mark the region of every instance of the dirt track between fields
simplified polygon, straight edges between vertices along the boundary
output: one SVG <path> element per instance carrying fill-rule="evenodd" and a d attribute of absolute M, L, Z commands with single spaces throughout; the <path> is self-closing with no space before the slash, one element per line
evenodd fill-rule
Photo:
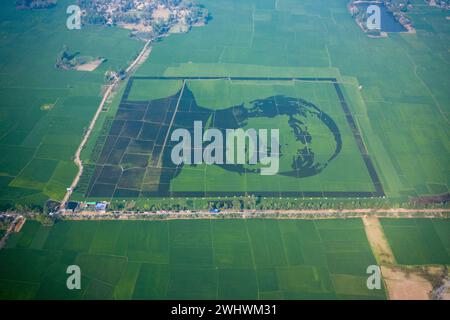
<path fill-rule="evenodd" d="M 12 223 L 11 221 L 11 223 L 3 237 L 0 240 L 0 251 L 6 244 L 7 240 L 8 240 L 10 235 L 14 232 L 19 232 L 23 226 L 26 220 L 22 215 L 18 215 Z"/>
<path fill-rule="evenodd" d="M 395 265 L 396 263 L 395 257 L 387 240 L 385 236 L 384 231 L 380 222 L 378 218 L 370 216 L 371 217 L 366 216 L 362 218 L 368 240 L 372 248 L 373 253 L 377 261 L 378 265 Z"/>
<path fill-rule="evenodd" d="M 185 211 L 174 211 L 164 210 L 152 212 L 144 211 L 110 211 L 102 213 L 96 212 L 94 216 L 102 216 L 106 219 L 110 219 L 116 216 L 133 217 L 146 217 L 180 219 L 199 219 L 222 218 L 228 217 L 237 219 L 242 218 L 266 218 L 305 219 L 338 218 L 346 219 L 347 218 L 360 218 L 367 216 L 381 218 L 450 218 L 450 209 L 409 209 L 399 208 L 397 209 L 348 209 L 306 210 L 301 209 L 297 210 L 225 210 L 218 213 L 211 212 L 207 210 Z M 63 216 L 68 217 L 78 215 L 88 217 L 93 212 L 79 212 L 75 213 L 69 212 L 65 212 Z"/>
<path fill-rule="evenodd" d="M 68 189 L 61 203 L 60 209 L 64 209 L 67 202 L 70 198 L 82 175 L 84 167 L 81 158 L 80 158 L 82 150 L 83 150 L 94 128 L 99 116 L 102 111 L 105 104 L 111 94 L 121 81 L 118 77 L 113 83 L 109 85 L 100 103 L 94 116 L 89 125 L 79 146 L 75 154 L 74 161 L 78 168 L 78 172 L 73 181 L 71 185 Z M 149 47 L 151 41 L 147 41 L 140 53 L 136 58 L 129 66 L 126 70 L 127 76 L 130 76 L 148 57 L 151 51 L 151 47 Z"/>
<path fill-rule="evenodd" d="M 383 279 L 389 299 L 394 300 L 430 300 L 433 287 L 434 280 L 444 277 L 445 270 L 444 266 L 413 266 L 399 265 L 396 261 L 394 254 L 385 235 L 383 228 L 378 218 L 373 216 L 364 216 L 362 219 L 365 227 L 366 235 L 370 244 L 378 265 L 380 266 Z"/>

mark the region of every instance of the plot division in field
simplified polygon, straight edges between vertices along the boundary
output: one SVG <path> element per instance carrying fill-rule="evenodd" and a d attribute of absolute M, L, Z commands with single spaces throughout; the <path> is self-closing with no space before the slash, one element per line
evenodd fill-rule
<path fill-rule="evenodd" d="M 20 233 L 15 233 L 8 243 L 8 248 L 0 251 L 0 298 L 14 299 L 174 299 L 386 299 L 385 290 L 369 290 L 366 285 L 366 267 L 376 263 L 365 235 L 363 223 L 358 219 L 304 221 L 288 220 L 243 219 L 233 220 L 221 220 L 122 221 L 63 221 L 50 228 L 42 226 L 34 221 L 27 222 Z M 65 273 L 67 265 L 77 264 L 82 270 L 82 290 L 67 290 Z"/>
<path fill-rule="evenodd" d="M 117 112 L 105 141 L 85 195 L 91 198 L 130 198 L 160 196 L 230 196 L 251 194 L 263 196 L 328 197 L 375 197 L 384 196 L 383 189 L 340 86 L 335 78 L 266 78 L 244 77 L 135 77 L 130 79 Z M 273 176 L 261 176 L 259 167 L 246 164 L 238 165 L 174 164 L 171 159 L 171 150 L 177 143 L 168 139 L 173 131 L 179 128 L 193 131 L 194 121 L 200 121 L 205 129 L 214 128 L 224 131 L 228 129 L 278 129 L 280 133 L 280 169 L 278 174 Z"/>

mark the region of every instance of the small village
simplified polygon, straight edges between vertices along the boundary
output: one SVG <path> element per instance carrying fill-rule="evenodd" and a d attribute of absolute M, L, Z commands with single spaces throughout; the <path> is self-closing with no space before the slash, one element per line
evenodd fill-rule
<path fill-rule="evenodd" d="M 159 38 L 171 33 L 181 33 L 188 32 L 192 26 L 201 26 L 207 23 L 210 18 L 208 10 L 201 5 L 199 5 L 189 0 L 92 0 L 79 0 L 78 3 L 83 11 L 82 22 L 86 24 L 97 24 L 122 27 L 131 31 L 131 36 L 146 41 Z"/>
<path fill-rule="evenodd" d="M 439 8 L 448 9 L 446 10 L 450 9 L 450 0 L 425 0 L 430 6 L 441 7 Z"/>
<path fill-rule="evenodd" d="M 385 0 L 371 1 L 351 0 L 348 5 L 348 9 L 353 18 L 355 19 L 358 24 L 369 37 L 381 37 L 386 36 L 386 33 L 381 30 L 369 30 L 364 22 L 368 19 L 368 15 L 365 9 L 367 6 L 372 4 L 377 5 L 382 5 L 393 17 L 399 24 L 405 28 L 406 32 L 413 33 L 415 32 L 411 18 L 407 16 L 408 11 L 413 8 L 413 6 L 410 0 Z"/>
<path fill-rule="evenodd" d="M 76 4 L 81 8 L 82 12 L 81 20 L 84 25 L 94 25 L 117 26 L 131 31 L 130 36 L 145 41 L 154 40 L 166 36 L 171 33 L 183 33 L 187 32 L 194 26 L 203 26 L 212 18 L 205 7 L 190 0 L 77 0 Z M 58 0 L 16 0 L 16 8 L 20 10 L 43 9 L 49 9 L 58 5 Z"/>
<path fill-rule="evenodd" d="M 102 213 L 106 213 L 106 211 L 109 205 L 109 202 L 103 201 L 99 202 L 95 201 L 83 201 L 81 202 L 72 201 L 68 202 L 65 209 L 65 213 L 76 213 L 83 212 Z"/>
<path fill-rule="evenodd" d="M 55 7 L 57 4 L 57 0 L 17 0 L 16 3 L 16 8 L 20 10 L 35 9 L 45 9 Z"/>
<path fill-rule="evenodd" d="M 408 15 L 408 12 L 413 8 L 413 4 L 411 0 L 351 0 L 348 5 L 348 9 L 350 13 L 355 19 L 359 26 L 367 33 L 369 37 L 381 37 L 386 36 L 386 33 L 379 30 L 368 30 L 367 26 L 363 23 L 367 18 L 367 13 L 362 9 L 369 5 L 373 4 L 378 5 L 383 5 L 387 11 L 391 13 L 396 21 L 405 28 L 406 32 L 411 33 L 415 33 L 415 31 L 412 20 Z M 450 10 L 450 0 L 422 0 L 430 6 Z"/>

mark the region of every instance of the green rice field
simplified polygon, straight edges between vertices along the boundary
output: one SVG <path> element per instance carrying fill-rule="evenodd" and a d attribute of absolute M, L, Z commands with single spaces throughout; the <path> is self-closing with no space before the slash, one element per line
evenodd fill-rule
<path fill-rule="evenodd" d="M 116 200 L 128 208 L 123 199 L 155 203 L 181 200 L 204 205 L 221 197 L 258 195 L 275 198 L 290 197 L 300 204 L 303 198 L 317 197 L 321 201 L 359 203 L 359 198 L 385 198 L 388 204 L 404 203 L 415 197 L 449 193 L 450 179 L 450 77 L 450 28 L 448 11 L 426 5 L 423 0 L 411 0 L 413 7 L 408 11 L 417 33 L 391 33 L 385 38 L 368 38 L 347 11 L 347 0 L 198 0 L 213 15 L 208 24 L 183 34 L 173 34 L 152 44 L 152 53 L 130 78 L 125 79 L 105 107 L 81 156 L 85 170 L 72 200 Z M 19 233 L 14 233 L 0 252 L 0 299 L 387 299 L 385 289 L 368 291 L 366 268 L 376 263 L 360 219 L 302 220 L 245 219 L 233 220 L 101 221 L 60 221 L 50 228 L 29 219 Z M 84 26 L 80 31 L 66 29 L 66 7 L 75 1 L 59 0 L 56 8 L 41 10 L 15 10 L 16 0 L 0 1 L 0 213 L 13 207 L 22 213 L 26 207 L 40 209 L 48 199 L 61 200 L 78 171 L 72 158 L 103 96 L 106 71 L 126 68 L 145 44 L 129 37 L 129 30 L 112 27 Z M 176 168 L 165 162 L 163 141 L 179 96 L 179 114 L 173 117 L 175 127 L 191 128 L 190 122 L 202 117 L 207 127 L 243 124 L 243 128 L 280 129 L 282 152 L 279 175 L 262 176 L 246 166 L 233 171 L 226 167 L 201 165 Z M 380 222 L 399 266 L 450 265 L 450 225 L 448 219 L 385 219 Z M 84 57 L 104 57 L 108 60 L 93 72 L 55 69 L 56 58 L 64 46 Z M 81 266 L 83 288 L 71 291 L 66 288 L 67 266 Z M 264 117 L 234 119 L 236 112 L 255 111 L 255 101 L 269 106 Z M 283 109 L 293 101 L 304 107 L 294 116 Z M 304 121 L 300 140 L 289 121 Z M 301 166 L 293 160 L 300 154 L 306 157 Z M 286 174 L 295 168 L 295 176 Z M 308 152 L 300 152 L 307 144 Z"/>
<path fill-rule="evenodd" d="M 110 68 L 117 69 L 126 66 L 133 56 L 140 51 L 142 44 L 127 38 L 126 30 L 97 27 L 86 27 L 81 30 L 69 31 L 65 26 L 67 16 L 65 10 L 71 1 L 61 0 L 56 8 L 45 10 L 15 10 L 15 0 L 8 0 L 0 2 L 0 177 L 0 209 L 22 205 L 42 207 L 47 199 L 61 199 L 74 178 L 77 169 L 73 162 L 74 153 L 81 141 L 84 130 L 92 118 L 102 96 L 102 86 L 104 82 L 104 72 Z M 57 56 L 62 50 L 65 44 L 71 52 L 78 52 L 82 55 L 96 57 L 101 55 L 109 60 L 92 72 L 81 72 L 69 70 L 56 70 L 55 65 Z"/>
<path fill-rule="evenodd" d="M 26 223 L 20 233 L 13 235 L 6 248 L 0 251 L 0 299 L 180 299 L 385 299 L 385 290 L 367 290 L 367 266 L 376 264 L 360 219 L 303 221 L 299 220 L 255 220 L 129 221 L 102 221 L 60 222 L 50 228 L 31 221 Z M 80 266 L 82 275 L 81 290 L 70 291 L 66 287 L 66 268 L 73 264 Z"/>
<path fill-rule="evenodd" d="M 411 1 L 414 7 L 407 12 L 414 22 L 417 34 L 391 33 L 388 38 L 376 39 L 368 38 L 360 29 L 347 11 L 345 0 L 244 0 L 229 1 L 203 0 L 214 18 L 205 28 L 195 28 L 187 35 L 173 35 L 154 47 L 151 57 L 137 72 L 137 76 L 187 76 L 336 77 L 343 88 L 350 109 L 360 130 L 369 155 L 373 160 L 387 196 L 391 198 L 401 198 L 446 193 L 449 188 L 449 169 L 450 150 L 448 123 L 450 95 L 448 74 L 450 57 L 447 44 L 450 36 L 446 10 L 425 6 L 422 0 Z M 324 169 L 315 186 L 326 180 L 327 173 Z M 336 188 L 345 188 L 349 180 L 341 179 Z M 316 88 L 319 100 L 326 100 L 328 96 Z M 332 181 L 327 181 L 326 187 L 330 187 Z M 143 96 L 142 84 L 139 95 Z"/>
<path fill-rule="evenodd" d="M 250 80 L 242 78 L 228 80 L 214 79 L 187 80 L 176 112 L 172 110 L 182 85 L 181 80 L 132 78 L 109 130 L 104 130 L 105 135 L 99 137 L 100 142 L 105 140 L 103 150 L 96 148 L 96 169 L 85 192 L 91 198 L 108 198 L 158 196 L 190 196 L 251 194 L 299 196 L 303 195 L 347 197 L 356 196 L 384 196 L 382 188 L 374 190 L 380 183 L 370 160 L 359 144 L 359 134 L 352 130 L 353 119 L 343 108 L 339 99 L 340 87 L 331 80 L 324 79 Z M 194 121 L 202 121 L 205 129 L 212 128 L 275 129 L 280 130 L 281 157 L 277 176 L 262 176 L 249 165 L 233 171 L 223 166 L 197 165 L 186 165 L 176 169 L 169 156 L 174 145 L 164 139 L 177 128 L 193 128 Z M 244 112 L 259 104 L 263 106 L 257 116 L 235 123 L 233 113 Z"/>
<path fill-rule="evenodd" d="M 384 232 L 396 258 L 397 263 L 403 265 L 425 265 L 429 264 L 444 265 L 450 265 L 450 224 L 448 220 L 440 219 L 401 219 L 381 219 Z"/>
<path fill-rule="evenodd" d="M 337 79 L 365 146 L 387 197 L 402 201 L 411 197 L 448 193 L 449 186 L 449 169 L 450 149 L 448 123 L 450 94 L 448 77 L 450 56 L 447 45 L 450 34 L 446 10 L 425 6 L 422 0 L 411 0 L 414 7 L 408 12 L 417 30 L 416 34 L 391 33 L 388 38 L 370 39 L 363 33 L 347 11 L 346 0 L 201 0 L 214 17 L 205 27 L 195 27 L 187 34 L 173 34 L 154 45 L 150 57 L 138 70 L 136 76 L 312 77 Z M 61 0 L 56 8 L 47 10 L 15 10 L 14 0 L 7 0 L 0 3 L 0 102 L 0 209 L 23 205 L 40 207 L 48 199 L 60 200 L 76 173 L 73 155 L 100 100 L 105 70 L 125 67 L 144 44 L 128 38 L 128 30 L 87 26 L 78 31 L 68 31 L 65 26 L 65 7 L 71 1 Z M 345 138 L 347 129 L 345 124 L 340 127 L 344 133 L 343 152 L 320 174 L 302 181 L 285 181 L 276 175 L 269 183 L 228 176 L 223 182 L 219 168 L 210 168 L 212 180 L 202 180 L 196 187 L 204 192 L 235 190 L 258 191 L 252 185 L 262 188 L 268 183 L 274 191 L 295 190 L 300 197 L 303 191 L 374 191 L 350 138 Z M 216 86 L 204 83 L 190 84 L 195 96 L 205 106 L 216 109 L 247 101 L 256 94 L 257 98 L 281 92 L 292 92 L 329 111 L 338 124 L 344 117 L 326 85 L 267 85 L 235 83 Z M 54 68 L 56 57 L 65 45 L 84 56 L 104 56 L 109 60 L 93 72 L 60 71 Z M 123 87 L 99 121 L 82 156 L 89 172 L 95 171 L 94 150 L 103 134 L 105 119 L 114 119 L 123 94 Z M 180 85 L 175 80 L 169 85 L 151 84 L 143 82 L 135 86 L 130 97 L 138 100 L 168 97 Z M 200 167 L 197 173 L 184 170 L 173 185 L 171 192 L 185 192 L 206 169 Z M 123 192 L 129 197 L 146 197 L 145 193 Z M 77 192 L 77 199 L 83 199 L 85 192 Z M 326 141 L 318 147 L 319 151 L 327 147 Z M 146 186 L 152 190 L 153 180 Z M 98 197 L 106 200 L 112 196 Z"/>

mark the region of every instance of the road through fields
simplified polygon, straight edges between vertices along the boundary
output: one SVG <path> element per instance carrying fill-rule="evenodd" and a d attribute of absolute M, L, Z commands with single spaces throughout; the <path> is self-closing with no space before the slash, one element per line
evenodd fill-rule
<path fill-rule="evenodd" d="M 105 104 L 107 100 L 116 87 L 119 85 L 122 80 L 118 77 L 112 84 L 110 84 L 105 92 L 97 110 L 87 129 L 81 142 L 76 152 L 74 157 L 74 161 L 78 168 L 78 172 L 73 181 L 71 185 L 68 189 L 61 203 L 60 208 L 61 210 L 65 209 L 66 204 L 68 200 L 69 200 L 83 173 L 83 169 L 84 169 L 82 161 L 80 157 L 81 153 L 87 142 L 99 116 L 102 111 Z M 129 66 L 126 70 L 127 76 L 131 75 L 137 68 L 141 64 L 147 59 L 151 51 L 151 47 L 149 46 L 151 42 L 150 40 L 146 42 L 143 48 L 139 54 L 136 58 Z"/>
<path fill-rule="evenodd" d="M 93 212 L 89 211 L 79 212 L 64 212 L 62 217 L 70 219 L 89 219 L 92 217 L 102 220 L 117 219 L 145 219 L 149 218 L 162 219 L 193 219 L 230 218 L 235 219 L 258 218 L 267 218 L 272 219 L 276 218 L 285 219 L 317 219 L 330 218 L 337 219 L 360 218 L 366 216 L 373 218 L 416 218 L 420 217 L 427 218 L 450 218 L 450 209 L 445 208 L 435 209 L 408 209 L 404 208 L 386 209 L 365 209 L 309 209 L 287 210 L 226 210 L 216 213 L 206 210 L 180 211 L 165 211 L 147 212 L 127 211 Z"/>

